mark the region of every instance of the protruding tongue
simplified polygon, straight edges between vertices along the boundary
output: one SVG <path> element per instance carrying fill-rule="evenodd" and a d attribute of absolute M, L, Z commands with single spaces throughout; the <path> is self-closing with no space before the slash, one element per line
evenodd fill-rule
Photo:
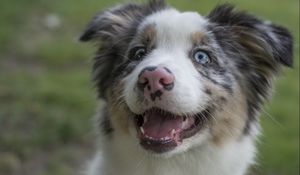
<path fill-rule="evenodd" d="M 183 119 L 182 117 L 178 117 L 170 116 L 163 114 L 160 112 L 156 112 L 152 111 L 144 116 L 144 123 L 142 127 L 144 131 L 144 134 L 158 140 L 163 138 L 168 139 L 172 139 L 173 138 L 175 133 L 179 133 L 182 129 Z"/>

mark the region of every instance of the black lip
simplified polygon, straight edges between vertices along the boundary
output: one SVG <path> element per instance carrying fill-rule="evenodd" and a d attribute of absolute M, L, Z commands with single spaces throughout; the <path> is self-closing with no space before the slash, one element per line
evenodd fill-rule
<path fill-rule="evenodd" d="M 177 145 L 175 141 L 170 139 L 171 140 L 157 141 L 159 140 L 146 139 L 142 139 L 140 142 L 141 146 L 147 150 L 154 151 L 152 152 L 159 153 L 163 153 L 169 151 L 170 151 L 176 147 Z"/>
<path fill-rule="evenodd" d="M 195 117 L 195 121 L 194 125 L 187 129 L 183 130 L 181 134 L 180 135 L 181 140 L 183 140 L 191 137 L 198 133 L 199 131 L 203 129 L 210 119 L 211 112 L 211 108 L 206 108 L 206 109 L 199 113 L 195 115 L 189 116 L 191 117 Z M 172 150 L 176 148 L 178 145 L 175 141 L 171 139 L 169 140 L 155 140 L 147 138 L 140 138 L 140 143 L 141 145 L 144 149 L 152 151 L 156 153 L 164 153 Z M 135 116 L 135 123 L 138 134 L 139 135 L 141 134 L 139 129 L 143 124 L 143 116 L 144 116 L 146 112 L 144 114 Z M 164 110 L 156 108 L 157 109 L 149 109 L 152 110 L 160 110 L 165 113 L 167 113 L 172 116 L 179 116 Z"/>
<path fill-rule="evenodd" d="M 134 120 L 136 127 L 138 127 L 138 128 L 142 126 L 144 122 L 143 115 L 135 115 Z"/>

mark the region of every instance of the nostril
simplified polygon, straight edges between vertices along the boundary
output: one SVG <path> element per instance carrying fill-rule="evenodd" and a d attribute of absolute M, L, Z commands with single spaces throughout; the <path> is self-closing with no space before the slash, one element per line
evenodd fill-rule
<path fill-rule="evenodd" d="M 138 83 L 142 84 L 146 84 L 150 81 L 145 77 L 140 77 L 138 81 Z"/>
<path fill-rule="evenodd" d="M 163 85 L 167 84 L 165 82 L 165 78 L 164 80 L 163 78 L 159 80 L 159 83 Z"/>
<path fill-rule="evenodd" d="M 165 86 L 170 84 L 174 83 L 174 76 L 173 75 L 169 75 L 165 77 L 164 77 L 159 80 L 159 83 Z"/>
<path fill-rule="evenodd" d="M 172 90 L 173 86 L 174 88 L 174 83 L 175 77 L 170 70 L 164 67 L 154 67 L 156 68 L 151 67 L 149 68 L 147 68 L 143 69 L 139 75 L 138 82 L 138 86 L 140 90 L 145 92 L 146 89 L 152 92 L 154 92 L 158 90 Z"/>
<path fill-rule="evenodd" d="M 149 91 L 150 89 L 150 87 L 149 82 L 147 78 L 140 78 L 138 81 L 137 85 L 140 90 L 143 91 L 146 86 Z"/>
<path fill-rule="evenodd" d="M 164 89 L 169 91 L 173 89 L 174 85 L 174 78 L 170 77 L 171 78 L 164 78 L 160 80 L 160 84 L 162 85 Z"/>

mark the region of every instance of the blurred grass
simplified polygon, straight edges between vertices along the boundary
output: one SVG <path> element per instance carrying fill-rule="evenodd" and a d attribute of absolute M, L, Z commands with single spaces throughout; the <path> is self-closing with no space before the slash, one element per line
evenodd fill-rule
<path fill-rule="evenodd" d="M 67 0 L 63 1 L 55 0 L 28 0 L 24 1 L 10 0 L 0 0 L 0 7 L 0 158 L 0 175 L 74 175 L 81 166 L 83 161 L 92 150 L 91 141 L 91 129 L 90 118 L 93 114 L 96 106 L 95 96 L 89 79 L 90 67 L 90 58 L 94 50 L 91 46 L 79 44 L 76 40 L 86 24 L 95 13 L 104 8 L 116 4 L 121 1 L 80 0 L 76 1 Z M 238 0 L 231 0 L 227 2 L 234 2 L 241 9 L 248 10 L 252 13 L 288 27 L 295 37 L 295 64 L 293 69 L 286 69 L 276 85 L 273 101 L 265 106 L 265 111 L 261 117 L 264 134 L 258 144 L 259 148 L 258 158 L 259 165 L 253 169 L 257 174 L 270 175 L 295 175 L 299 173 L 299 1 L 295 0 L 282 1 L 278 0 L 262 0 L 258 1 Z M 182 10 L 193 10 L 206 14 L 217 4 L 224 2 L 219 0 L 202 1 L 194 0 L 170 0 L 169 3 Z M 57 26 L 49 26 L 45 21 L 49 20 L 49 16 L 59 20 Z"/>

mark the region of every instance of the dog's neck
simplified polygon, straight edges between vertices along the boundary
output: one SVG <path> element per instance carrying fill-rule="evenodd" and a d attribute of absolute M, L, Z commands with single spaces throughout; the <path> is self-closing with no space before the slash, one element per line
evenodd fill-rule
<path fill-rule="evenodd" d="M 254 139 L 249 136 L 243 138 L 239 140 L 228 142 L 227 144 L 220 147 L 207 143 L 189 150 L 187 152 L 167 158 L 153 156 L 141 151 L 137 151 L 137 145 L 133 145 L 134 142 L 125 136 L 119 135 L 114 135 L 109 142 L 104 142 L 102 152 L 96 158 L 94 167 L 89 167 L 90 171 L 97 172 L 95 174 L 88 172 L 92 175 L 181 175 L 185 174 L 194 175 L 244 175 L 249 164 L 253 163 L 254 156 L 253 152 L 255 152 Z M 101 159 L 106 161 L 101 164 Z"/>

